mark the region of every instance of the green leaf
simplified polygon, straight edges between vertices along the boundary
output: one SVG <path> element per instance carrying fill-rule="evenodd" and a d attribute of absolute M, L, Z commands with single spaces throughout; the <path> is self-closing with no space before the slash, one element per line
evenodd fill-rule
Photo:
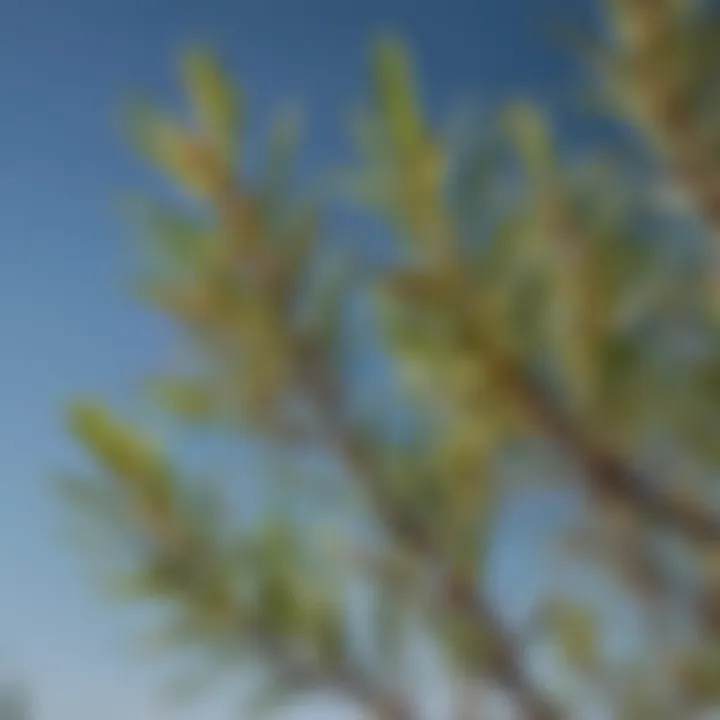
<path fill-rule="evenodd" d="M 518 102 L 507 109 L 503 117 L 504 127 L 519 153 L 524 166 L 532 183 L 535 188 L 542 189 L 544 184 L 554 180 L 556 164 L 554 147 L 548 121 L 541 111 L 529 103 Z"/>
<path fill-rule="evenodd" d="M 131 143 L 139 153 L 153 164 L 181 189 L 193 196 L 202 199 L 210 199 L 227 180 L 228 170 L 227 163 L 206 140 L 197 136 L 181 124 L 148 105 L 137 104 L 128 115 L 128 126 Z"/>
<path fill-rule="evenodd" d="M 196 48 L 187 52 L 184 56 L 181 69 L 183 82 L 194 111 L 206 136 L 216 148 L 224 153 L 230 163 L 241 118 L 241 104 L 237 92 L 217 60 L 208 50 Z"/>
<path fill-rule="evenodd" d="M 71 431 L 102 466 L 136 490 L 141 490 L 151 498 L 157 501 L 165 502 L 169 500 L 171 472 L 164 456 L 141 432 L 118 420 L 102 406 L 95 403 L 84 402 L 73 405 L 67 415 Z"/>
<path fill-rule="evenodd" d="M 549 608 L 547 616 L 549 626 L 569 666 L 585 671 L 594 667 L 598 660 L 598 638 L 595 617 L 589 609 L 564 602 L 556 602 Z"/>
<path fill-rule="evenodd" d="M 408 49 L 399 41 L 389 36 L 379 40 L 374 47 L 372 70 L 373 89 L 378 110 L 393 143 L 401 150 L 411 152 L 417 149 L 425 140 L 426 131 L 417 94 L 416 84 Z"/>

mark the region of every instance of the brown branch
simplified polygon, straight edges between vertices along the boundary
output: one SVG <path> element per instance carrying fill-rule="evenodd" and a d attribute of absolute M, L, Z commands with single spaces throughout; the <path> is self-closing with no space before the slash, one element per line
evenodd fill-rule
<path fill-rule="evenodd" d="M 331 372 L 311 355 L 301 372 L 322 419 L 325 444 L 336 452 L 360 482 L 374 509 L 391 534 L 431 567 L 440 568 L 439 605 L 469 621 L 487 643 L 488 651 L 486 660 L 478 670 L 486 673 L 513 697 L 526 720 L 560 720 L 561 714 L 527 679 L 517 639 L 511 635 L 468 579 L 443 567 L 443 559 L 437 551 L 425 527 L 405 512 L 404 508 L 388 500 L 378 480 L 380 476 L 372 456 L 363 440 L 347 424 L 341 398 Z"/>
<path fill-rule="evenodd" d="M 382 687 L 368 677 L 361 669 L 346 662 L 334 667 L 317 665 L 313 663 L 290 659 L 282 646 L 271 636 L 261 635 L 257 639 L 259 653 L 274 667 L 282 682 L 301 690 L 314 690 L 326 688 L 340 691 L 349 698 L 375 711 L 381 720 L 415 720 L 416 715 L 405 698 Z"/>
<path fill-rule="evenodd" d="M 479 596 L 474 586 L 468 583 L 466 579 L 456 576 L 448 576 L 443 586 L 444 601 L 446 605 L 466 618 L 472 620 L 477 627 L 481 628 L 488 645 L 487 666 L 494 680 L 502 687 L 511 692 L 518 706 L 527 720 L 559 720 L 562 716 L 559 710 L 553 706 L 529 683 L 520 656 L 517 639 L 504 629 L 499 619 L 485 601 Z"/>
<path fill-rule="evenodd" d="M 362 439 L 349 428 L 336 376 L 324 357 L 313 347 L 307 348 L 299 339 L 296 349 L 298 386 L 305 388 L 320 417 L 322 434 L 327 446 L 335 451 L 357 477 L 376 511 L 388 530 L 415 553 L 435 565 L 442 563 L 425 528 L 400 507 L 388 502 L 379 482 L 377 469 Z M 560 715 L 527 681 L 515 639 L 508 634 L 475 589 L 463 577 L 448 574 L 441 587 L 441 601 L 445 608 L 462 615 L 471 621 L 489 645 L 489 662 L 485 669 L 503 687 L 513 694 L 526 720 L 559 720 Z M 224 228 L 234 237 L 247 234 L 248 208 L 246 203 L 236 204 L 224 196 L 219 205 Z M 344 672 L 335 679 L 355 696 L 378 699 L 376 694 L 359 674 Z M 384 720 L 412 720 L 410 709 L 396 697 L 384 695 L 380 698 Z"/>
<path fill-rule="evenodd" d="M 584 472 L 591 491 L 600 498 L 621 503 L 633 509 L 641 517 L 658 526 L 674 530 L 689 539 L 702 545 L 720 543 L 720 517 L 710 508 L 694 503 L 688 499 L 673 494 L 635 468 L 623 458 L 587 439 L 576 425 L 534 384 L 508 363 L 496 366 L 497 374 L 510 394 L 540 430 L 559 444 L 568 455 L 577 462 Z"/>

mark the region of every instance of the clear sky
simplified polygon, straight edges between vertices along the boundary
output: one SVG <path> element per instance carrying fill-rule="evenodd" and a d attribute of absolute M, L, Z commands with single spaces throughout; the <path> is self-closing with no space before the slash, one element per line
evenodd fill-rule
<path fill-rule="evenodd" d="M 127 615 L 107 606 L 86 584 L 82 564 L 62 533 L 62 518 L 50 483 L 53 472 L 73 465 L 76 453 L 62 432 L 62 403 L 76 391 L 95 391 L 119 400 L 133 392 L 138 380 L 162 361 L 167 335 L 164 325 L 129 301 L 125 287 L 133 249 L 115 201 L 125 192 L 143 186 L 146 172 L 126 151 L 117 132 L 116 112 L 125 93 L 140 88 L 159 98 L 172 96 L 172 60 L 185 42 L 199 40 L 216 46 L 246 87 L 257 131 L 271 112 L 286 100 L 299 100 L 306 109 L 309 133 L 305 156 L 311 168 L 342 160 L 347 153 L 340 122 L 342 110 L 361 96 L 367 44 L 376 31 L 391 27 L 409 39 L 418 54 L 426 96 L 435 115 L 471 98 L 482 104 L 517 94 L 540 95 L 562 109 L 573 108 L 573 59 L 552 43 L 554 20 L 586 21 L 586 0 L 233 0 L 0 0 L 0 429 L 0 678 L 5 670 L 24 679 L 37 696 L 39 720 L 160 720 L 171 715 L 158 707 L 156 674 L 133 654 L 129 641 L 133 624 Z M 518 550 L 506 565 L 508 577 L 522 575 L 533 561 Z M 228 717 L 221 709 L 207 708 L 187 716 Z M 320 717 L 316 706 L 305 717 Z"/>

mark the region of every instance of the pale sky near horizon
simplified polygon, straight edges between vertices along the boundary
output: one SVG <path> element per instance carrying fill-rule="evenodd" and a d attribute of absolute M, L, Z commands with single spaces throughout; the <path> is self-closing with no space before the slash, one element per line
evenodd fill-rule
<path fill-rule="evenodd" d="M 573 106 L 576 75 L 572 57 L 552 44 L 553 21 L 587 22 L 589 0 L 239 0 L 0 0 L 0 398 L 0 675 L 23 680 L 35 696 L 38 720 L 157 720 L 200 717 L 212 720 L 231 717 L 225 700 L 172 713 L 158 705 L 159 671 L 132 651 L 133 614 L 108 606 L 87 584 L 82 562 L 62 534 L 63 519 L 51 486 L 52 474 L 72 467 L 77 457 L 62 428 L 62 404 L 76 392 L 94 392 L 125 403 L 139 381 L 161 361 L 168 336 L 164 325 L 127 299 L 126 286 L 133 248 L 115 202 L 126 191 L 142 187 L 147 175 L 122 145 L 116 125 L 116 110 L 127 92 L 139 89 L 160 98 L 173 97 L 173 58 L 185 43 L 199 40 L 216 46 L 246 89 L 256 129 L 286 100 L 299 100 L 306 111 L 308 135 L 304 156 L 310 170 L 345 159 L 347 151 L 341 124 L 342 111 L 361 98 L 368 42 L 376 31 L 390 28 L 409 39 L 419 58 L 424 90 L 433 114 L 438 115 L 469 99 L 484 104 L 528 92 L 564 110 Z M 506 589 L 520 587 L 516 578 L 532 571 L 532 554 L 512 547 L 500 582 Z M 317 704 L 291 717 L 320 720 L 322 712 Z"/>

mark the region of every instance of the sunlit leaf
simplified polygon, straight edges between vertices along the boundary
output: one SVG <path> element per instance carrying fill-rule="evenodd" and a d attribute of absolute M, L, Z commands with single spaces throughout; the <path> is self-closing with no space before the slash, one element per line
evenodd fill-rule
<path fill-rule="evenodd" d="M 238 91 L 214 56 L 207 49 L 193 48 L 184 55 L 182 66 L 182 77 L 194 110 L 207 137 L 219 151 L 223 152 L 229 163 L 233 159 L 232 155 L 237 143 L 237 137 L 241 120 L 242 104 Z"/>

